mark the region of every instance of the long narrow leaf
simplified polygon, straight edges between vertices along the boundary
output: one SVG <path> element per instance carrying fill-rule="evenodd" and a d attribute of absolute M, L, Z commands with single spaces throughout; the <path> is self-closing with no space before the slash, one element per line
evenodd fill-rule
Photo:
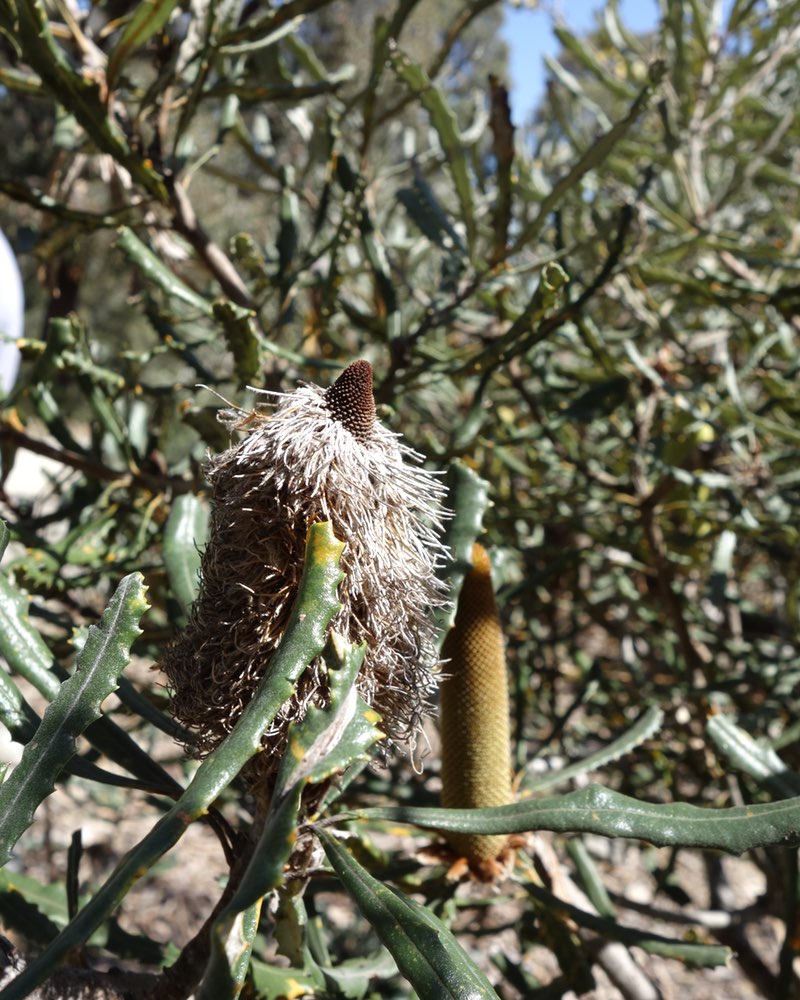
<path fill-rule="evenodd" d="M 131 574 L 121 582 L 99 624 L 90 629 L 85 645 L 78 657 L 75 673 L 61 687 L 54 701 L 50 704 L 34 737 L 26 747 L 19 765 L 0 789 L 0 863 L 6 862 L 16 841 L 28 826 L 38 805 L 53 790 L 55 779 L 76 751 L 76 739 L 100 713 L 101 702 L 116 688 L 118 678 L 128 661 L 130 646 L 139 633 L 138 622 L 147 607 L 141 574 Z"/>
<path fill-rule="evenodd" d="M 447 927 L 422 905 L 375 878 L 361 866 L 339 842 L 327 833 L 320 832 L 320 838 L 331 865 L 367 920 L 395 959 L 401 972 L 420 996 L 428 1000 L 497 1000 L 497 995 L 488 980 L 465 953 Z"/>
<path fill-rule="evenodd" d="M 164 560 L 172 590 L 179 604 L 184 622 L 198 593 L 199 573 L 201 558 L 200 552 L 206 540 L 209 518 L 209 506 L 199 498 L 191 494 L 184 494 L 174 500 L 165 526 L 163 546 Z"/>
<path fill-rule="evenodd" d="M 6 728 L 13 739 L 22 744 L 29 742 L 38 727 L 40 720 L 36 713 L 32 710 L 11 678 L 4 671 L 0 669 L 0 721 Z"/>
<path fill-rule="evenodd" d="M 150 870 L 155 862 L 178 841 L 190 824 L 205 814 L 213 802 L 259 749 L 262 735 L 292 691 L 295 683 L 310 662 L 323 648 L 329 623 L 339 608 L 337 589 L 342 577 L 338 563 L 344 545 L 336 539 L 328 522 L 314 524 L 309 530 L 304 570 L 299 591 L 285 635 L 271 662 L 271 668 L 233 730 L 213 754 L 204 760 L 186 791 L 143 840 L 126 855 L 109 878 L 64 930 L 0 995 L 3 1000 L 23 1000 L 35 986 L 42 982 L 70 949 L 82 945 L 99 925 L 120 903 L 134 883 Z"/>
<path fill-rule="evenodd" d="M 677 959 L 696 966 L 723 966 L 729 964 L 733 956 L 731 949 L 722 945 L 710 945 L 673 939 L 647 931 L 622 925 L 615 920 L 595 915 L 563 901 L 539 886 L 528 883 L 526 889 L 531 895 L 547 905 L 549 910 L 562 912 L 580 926 L 585 927 L 611 940 L 619 941 L 630 947 L 635 945 L 650 953 Z"/>
<path fill-rule="evenodd" d="M 213 302 L 212 308 L 213 316 L 221 326 L 226 344 L 233 357 L 235 372 L 242 386 L 254 378 L 258 371 L 260 357 L 256 323 L 254 310 L 237 304 L 221 297 Z"/>
<path fill-rule="evenodd" d="M 489 485 L 467 466 L 455 461 L 448 470 L 447 477 L 448 496 L 447 505 L 455 513 L 448 523 L 444 541 L 451 556 L 445 571 L 450 587 L 450 605 L 437 611 L 436 619 L 440 632 L 440 641 L 444 640 L 445 632 L 452 624 L 455 613 L 455 607 L 465 574 L 471 565 L 472 546 L 482 529 L 482 520 L 489 503 Z"/>
<path fill-rule="evenodd" d="M 0 574 L 0 653 L 5 659 L 12 673 L 23 677 L 48 699 L 52 699 L 58 692 L 60 682 L 53 672 L 53 657 L 45 642 L 30 622 L 28 613 L 29 599 L 27 595 L 14 586 L 5 574 Z"/>
<path fill-rule="evenodd" d="M 735 720 L 726 715 L 715 715 L 710 718 L 706 728 L 707 733 L 718 749 L 730 762 L 736 768 L 744 772 L 773 790 L 777 795 L 788 797 L 800 795 L 800 774 L 791 770 L 772 748 L 759 743 L 748 733 L 736 724 Z"/>
<path fill-rule="evenodd" d="M 439 138 L 454 184 L 461 208 L 461 217 L 465 223 L 468 247 L 473 248 L 475 233 L 475 225 L 472 186 L 462 139 L 458 129 L 455 115 L 440 89 L 433 84 L 424 69 L 413 61 L 394 44 L 389 44 L 390 63 L 395 72 L 418 98 L 427 112 Z"/>
<path fill-rule="evenodd" d="M 663 711 L 656 706 L 652 706 L 627 730 L 607 746 L 586 758 L 556 772 L 524 782 L 523 787 L 526 792 L 540 792 L 597 769 L 632 751 L 656 732 L 663 721 Z"/>
<path fill-rule="evenodd" d="M 143 46 L 151 36 L 163 28 L 178 0 L 144 0 L 134 8 L 133 15 L 126 26 L 109 59 L 107 71 L 107 81 L 109 89 L 114 87 L 119 73 L 124 63 L 135 51 Z"/>
<path fill-rule="evenodd" d="M 599 785 L 591 785 L 567 795 L 481 810 L 450 810 L 434 808 L 384 807 L 363 810 L 356 814 L 360 818 L 412 824 L 424 828 L 468 833 L 489 834 L 543 831 L 593 833 L 609 837 L 625 837 L 645 840 L 655 845 L 716 849 L 737 855 L 758 847 L 778 845 L 785 846 L 800 843 L 800 796 L 773 803 L 727 808 L 710 808 L 681 803 L 664 805 L 642 802 Z"/>
<path fill-rule="evenodd" d="M 212 954 L 201 984 L 194 993 L 195 1000 L 234 1000 L 240 995 L 250 964 L 253 942 L 258 928 L 263 899 L 259 898 L 247 908 L 217 920 L 212 932 Z M 280 869 L 287 858 L 281 855 Z M 291 827 L 293 831 L 294 825 L 292 817 Z"/>
<path fill-rule="evenodd" d="M 549 193 L 543 200 L 535 217 L 526 225 L 516 241 L 513 252 L 517 252 L 536 237 L 550 214 L 568 191 L 573 188 L 586 173 L 603 162 L 637 119 L 649 102 L 654 89 L 664 74 L 664 64 L 659 62 L 652 65 L 650 69 L 650 79 L 633 102 L 627 114 L 602 135 L 583 154 L 568 173 L 557 182 Z"/>
<path fill-rule="evenodd" d="M 356 694 L 355 681 L 366 652 L 366 646 L 354 647 L 335 634 L 330 637 L 326 651 L 331 681 L 330 705 L 324 709 L 310 708 L 304 721 L 290 728 L 289 740 L 263 830 L 237 891 L 215 922 L 212 932 L 212 952 L 196 1000 L 232 1000 L 239 995 L 247 965 L 243 960 L 245 944 L 243 936 L 248 914 L 256 908 L 265 894 L 280 884 L 286 863 L 296 845 L 298 819 L 304 787 L 318 783 L 366 756 L 366 750 L 382 735 L 375 727 L 376 715 Z"/>
<path fill-rule="evenodd" d="M 211 316 L 213 312 L 212 304 L 194 291 L 174 274 L 132 230 L 126 227 L 119 227 L 117 245 L 140 271 L 144 277 L 159 287 L 167 294 L 187 304 L 205 316 Z"/>
<path fill-rule="evenodd" d="M 66 675 L 54 662 L 52 654 L 42 638 L 31 623 L 28 612 L 29 602 L 28 596 L 14 586 L 6 575 L 0 574 L 0 651 L 13 674 L 24 678 L 32 684 L 37 691 L 51 701 L 55 698 Z M 110 759 L 124 768 L 149 787 L 169 788 L 180 794 L 181 786 L 134 741 L 132 737 L 107 716 L 103 716 L 92 723 L 84 733 L 87 740 Z M 38 724 L 32 715 L 28 721 Z"/>

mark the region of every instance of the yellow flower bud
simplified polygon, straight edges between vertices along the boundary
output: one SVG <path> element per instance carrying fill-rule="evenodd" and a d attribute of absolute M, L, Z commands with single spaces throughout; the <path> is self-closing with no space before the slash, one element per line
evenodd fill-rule
<path fill-rule="evenodd" d="M 445 676 L 441 688 L 442 804 L 450 808 L 479 808 L 509 804 L 512 800 L 508 683 L 502 631 L 492 586 L 490 561 L 485 549 L 477 542 L 472 549 L 472 566 L 463 583 L 454 625 L 446 639 L 442 651 Z M 508 841 L 507 835 L 479 835 L 448 833 L 446 837 L 452 848 L 476 866 L 496 859 Z"/>

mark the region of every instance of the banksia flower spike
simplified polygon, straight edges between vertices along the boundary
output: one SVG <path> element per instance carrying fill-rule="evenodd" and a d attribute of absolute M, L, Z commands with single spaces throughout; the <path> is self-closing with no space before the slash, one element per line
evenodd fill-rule
<path fill-rule="evenodd" d="M 162 664 L 173 691 L 173 712 L 194 733 L 199 757 L 212 751 L 233 727 L 269 667 L 271 655 L 283 636 L 302 572 L 306 533 L 311 523 L 330 520 L 335 534 L 345 545 L 340 565 L 346 576 L 339 590 L 342 608 L 330 626 L 354 643 L 366 642 L 368 649 L 357 683 L 362 696 L 383 718 L 382 729 L 393 743 L 412 740 L 435 687 L 432 669 L 438 661 L 431 610 L 446 603 L 444 586 L 434 575 L 447 554 L 440 540 L 443 488 L 436 476 L 419 468 L 419 457 L 376 419 L 370 363 L 362 360 L 352 363 L 327 390 L 305 383 L 291 393 L 276 393 L 272 413 L 224 414 L 231 430 L 248 432 L 240 442 L 207 463 L 213 501 L 209 541 L 202 560 L 200 593 L 185 630 L 167 649 Z M 323 657 L 312 662 L 264 737 L 264 750 L 247 767 L 251 782 L 266 784 L 285 745 L 288 723 L 303 718 L 309 705 L 327 705 L 328 689 Z"/>
<path fill-rule="evenodd" d="M 442 803 L 447 808 L 480 808 L 509 804 L 512 798 L 508 684 L 502 631 L 492 586 L 490 561 L 486 550 L 476 542 L 472 551 L 472 565 L 463 582 L 454 624 L 447 636 L 442 649 L 445 677 L 441 685 Z M 482 835 L 447 833 L 446 838 L 453 849 L 477 868 L 488 866 L 500 855 L 508 840 L 507 835 Z"/>

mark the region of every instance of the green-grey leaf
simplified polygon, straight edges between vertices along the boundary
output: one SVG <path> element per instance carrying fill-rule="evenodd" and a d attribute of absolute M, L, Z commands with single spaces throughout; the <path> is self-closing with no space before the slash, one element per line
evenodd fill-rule
<path fill-rule="evenodd" d="M 580 926 L 585 927 L 611 940 L 619 941 L 628 946 L 635 945 L 650 953 L 677 959 L 696 966 L 725 966 L 732 960 L 733 952 L 727 946 L 689 942 L 665 937 L 645 930 L 623 926 L 615 920 L 593 914 L 563 901 L 535 884 L 528 883 L 526 887 L 531 896 L 542 902 L 551 910 L 560 911 L 570 917 Z"/>
<path fill-rule="evenodd" d="M 203 499 L 191 494 L 184 494 L 174 499 L 165 527 L 163 547 L 164 559 L 172 590 L 180 606 L 184 621 L 197 595 L 201 557 L 200 552 L 207 538 L 209 518 L 209 506 Z"/>
<path fill-rule="evenodd" d="M 302 722 L 290 728 L 288 746 L 279 773 L 275 791 L 276 798 L 285 793 L 291 786 L 298 783 L 317 783 L 364 757 L 367 749 L 381 736 L 375 725 L 379 718 L 356 693 L 355 682 L 366 652 L 366 645 L 354 646 L 333 632 L 326 647 L 326 658 L 330 672 L 330 703 L 324 710 L 311 707 Z"/>
<path fill-rule="evenodd" d="M 444 640 L 445 632 L 452 624 L 455 614 L 455 607 L 466 572 L 472 564 L 472 546 L 482 529 L 483 516 L 489 503 L 488 484 L 467 466 L 460 462 L 453 462 L 447 473 L 447 505 L 454 513 L 453 517 L 448 521 L 444 541 L 452 557 L 445 570 L 450 586 L 450 607 L 439 610 L 436 616 L 440 642 Z"/>
<path fill-rule="evenodd" d="M 172 272 L 138 236 L 129 227 L 119 227 L 117 245 L 148 281 L 152 282 L 168 295 L 177 299 L 192 307 L 205 316 L 211 316 L 213 311 L 211 303 L 195 292 Z"/>
<path fill-rule="evenodd" d="M 23 744 L 27 743 L 32 737 L 38 727 L 40 720 L 27 703 L 11 678 L 4 671 L 0 669 L 0 721 L 9 731 L 13 739 Z"/>
<path fill-rule="evenodd" d="M 355 860 L 342 844 L 329 834 L 319 830 L 319 836 L 331 865 L 367 920 L 393 956 L 401 972 L 420 996 L 430 1000 L 497 1000 L 497 995 L 486 978 L 465 953 L 447 927 L 422 905 L 375 878 Z"/>
<path fill-rule="evenodd" d="M 375 727 L 376 715 L 356 693 L 355 681 L 366 652 L 366 645 L 355 647 L 334 633 L 326 646 L 331 688 L 329 707 L 322 709 L 310 708 L 303 721 L 290 727 L 289 738 L 263 830 L 238 889 L 213 926 L 211 955 L 198 995 L 198 1000 L 208 1000 L 239 995 L 232 989 L 241 988 L 241 960 L 235 970 L 230 957 L 244 947 L 241 928 L 241 915 L 259 905 L 262 897 L 281 883 L 284 866 L 295 846 L 297 821 L 303 790 L 310 783 L 317 783 L 364 757 L 367 749 L 382 735 Z M 231 939 L 238 943 L 231 949 Z"/>
<path fill-rule="evenodd" d="M 51 28 L 47 10 L 43 0 L 25 0 L 25 2 L 0 4 L 0 29 L 5 29 L 19 44 L 24 54 L 25 62 L 35 70 L 52 94 L 57 95 L 63 108 L 68 108 L 99 149 L 127 168 L 138 183 L 162 204 L 169 200 L 162 179 L 155 171 L 150 161 L 134 154 L 101 95 L 100 88 L 96 80 L 75 68 L 65 48 L 58 44 Z"/>
<path fill-rule="evenodd" d="M 75 673 L 64 683 L 48 708 L 34 737 L 26 746 L 20 763 L 0 789 L 0 863 L 6 862 L 16 841 L 29 824 L 38 805 L 53 790 L 55 779 L 76 751 L 76 739 L 101 713 L 100 704 L 116 687 L 118 677 L 128 662 L 130 646 L 139 633 L 138 622 L 147 607 L 143 579 L 140 574 L 131 574 L 123 579 L 97 626 L 90 628 L 85 645 L 78 656 Z"/>
<path fill-rule="evenodd" d="M 120 69 L 129 56 L 144 45 L 151 36 L 163 28 L 176 4 L 177 0 L 143 0 L 134 7 L 134 13 L 124 29 L 109 58 L 107 73 L 108 88 L 113 89 Z"/>
<path fill-rule="evenodd" d="M 243 385 L 257 374 L 259 364 L 259 345 L 255 322 L 255 312 L 247 307 L 236 304 L 227 299 L 221 298 L 215 300 L 212 307 L 213 316 L 221 325 L 227 346 L 233 356 L 235 373 Z"/>
<path fill-rule="evenodd" d="M 194 994 L 196 1000 L 235 1000 L 241 993 L 250 964 L 253 941 L 258 929 L 261 906 L 261 897 L 247 908 L 237 912 L 221 914 L 213 926 L 211 937 L 211 955 L 201 983 Z"/>
<path fill-rule="evenodd" d="M 415 171 L 413 187 L 398 189 L 396 196 L 423 234 L 443 249 L 450 251 L 456 250 L 463 256 L 466 252 L 460 237 L 432 188 L 419 170 Z"/>
<path fill-rule="evenodd" d="M 292 995 L 292 991 L 299 991 L 294 995 L 314 997 L 324 988 L 324 981 L 318 981 L 316 977 L 307 970 L 291 967 L 280 967 L 269 965 L 262 961 L 252 961 L 251 968 L 253 983 L 259 997 L 271 998 L 280 998 Z"/>
<path fill-rule="evenodd" d="M 778 755 L 770 746 L 759 743 L 748 733 L 736 724 L 735 720 L 729 716 L 718 714 L 709 719 L 706 730 L 719 751 L 729 760 L 732 765 L 773 790 L 777 794 L 784 797 L 800 796 L 800 775 L 788 768 Z"/>
<path fill-rule="evenodd" d="M 642 802 L 599 785 L 591 785 L 560 797 L 520 802 L 512 805 L 478 810 L 451 810 L 434 808 L 378 807 L 358 812 L 359 817 L 411 824 L 427 829 L 482 834 L 514 833 L 545 830 L 560 832 L 588 832 L 610 837 L 625 837 L 645 840 L 655 845 L 716 849 L 737 855 L 760 846 L 800 844 L 800 796 L 773 803 L 718 809 L 679 803 L 665 805 Z"/>
<path fill-rule="evenodd" d="M 321 781 L 364 756 L 366 749 L 382 735 L 374 727 L 375 715 L 356 694 L 355 681 L 366 652 L 366 646 L 355 647 L 334 634 L 329 638 L 327 659 L 330 670 L 330 704 L 324 709 L 310 708 L 302 721 L 290 727 L 288 742 L 262 833 L 235 894 L 215 922 L 211 934 L 211 953 L 197 996 L 199 1000 L 234 1000 L 242 988 L 263 896 L 280 884 L 285 866 L 296 844 L 296 831 L 303 790 L 307 784 Z M 245 933 L 252 926 L 252 934 Z"/>
<path fill-rule="evenodd" d="M 650 79 L 631 104 L 627 114 L 618 121 L 595 141 L 577 160 L 571 168 L 554 186 L 540 204 L 538 213 L 524 228 L 515 243 L 515 253 L 525 246 L 536 237 L 552 212 L 568 191 L 575 188 L 582 177 L 592 169 L 600 165 L 610 154 L 615 146 L 624 136 L 648 104 L 654 89 L 664 74 L 664 62 L 654 62 L 650 68 Z"/>
<path fill-rule="evenodd" d="M 335 538 L 329 521 L 311 525 L 308 534 L 303 577 L 284 638 L 272 658 L 271 669 L 229 736 L 199 767 L 190 785 L 148 835 L 127 854 L 104 884 L 57 938 L 6 988 L 3 1000 L 23 1000 L 50 972 L 70 949 L 84 943 L 104 919 L 116 908 L 132 886 L 168 850 L 177 842 L 191 823 L 203 815 L 259 748 L 262 735 L 293 690 L 293 686 L 308 664 L 323 648 L 330 622 L 340 607 L 337 590 L 342 577 L 338 562 L 344 545 Z M 287 808 L 293 826 L 294 818 Z"/>
<path fill-rule="evenodd" d="M 631 751 L 653 735 L 659 728 L 663 719 L 663 711 L 656 706 L 652 706 L 629 729 L 607 746 L 586 758 L 558 771 L 525 781 L 523 787 L 526 793 L 539 792 L 595 770 Z"/>
<path fill-rule="evenodd" d="M 423 68 L 414 62 L 391 41 L 389 47 L 389 56 L 392 67 L 397 75 L 419 99 L 426 111 L 437 134 L 450 170 L 461 208 L 461 216 L 466 227 L 468 247 L 472 248 L 475 235 L 475 225 L 472 187 L 462 138 L 459 132 L 455 115 L 440 89 L 434 85 Z"/>
<path fill-rule="evenodd" d="M 59 681 L 52 672 L 53 657 L 43 639 L 31 624 L 28 615 L 29 597 L 13 585 L 5 574 L 0 574 L 0 651 L 6 660 L 12 672 L 23 677 L 35 686 L 38 691 L 51 700 L 59 690 Z"/>

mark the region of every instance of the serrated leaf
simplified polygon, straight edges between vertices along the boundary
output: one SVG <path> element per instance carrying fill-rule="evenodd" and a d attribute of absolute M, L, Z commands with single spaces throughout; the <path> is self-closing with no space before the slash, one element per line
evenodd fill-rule
<path fill-rule="evenodd" d="M 83 735 L 94 745 L 104 746 L 109 757 L 139 775 L 140 779 L 132 779 L 106 770 L 90 761 L 76 755 L 64 765 L 65 773 L 78 775 L 90 780 L 118 787 L 138 788 L 162 793 L 175 789 L 180 790 L 180 786 L 136 745 L 127 734 L 120 730 L 107 718 L 102 718 L 87 729 Z M 0 671 L 0 721 L 8 730 L 12 738 L 23 746 L 31 741 L 41 723 L 39 716 L 23 697 L 13 680 L 4 671 Z"/>
<path fill-rule="evenodd" d="M 284 867 L 296 844 L 298 816 L 304 787 L 324 780 L 366 755 L 366 750 L 382 735 L 375 727 L 375 713 L 357 695 L 355 682 L 366 652 L 366 646 L 355 647 L 334 633 L 328 642 L 326 659 L 330 669 L 330 704 L 324 709 L 310 708 L 303 721 L 290 727 L 289 738 L 262 832 L 237 891 L 215 922 L 211 933 L 212 951 L 197 996 L 198 1000 L 215 1000 L 219 997 L 236 996 L 246 969 L 240 957 L 236 969 L 230 955 L 240 953 L 231 947 L 231 937 L 239 942 L 241 917 L 259 905 L 265 895 L 281 883 Z"/>
<path fill-rule="evenodd" d="M 323 648 L 331 620 L 340 608 L 337 591 L 342 578 L 339 562 L 344 545 L 336 539 L 329 521 L 311 525 L 308 531 L 303 575 L 285 634 L 271 661 L 271 668 L 230 734 L 214 752 L 201 763 L 189 786 L 148 835 L 126 855 L 106 881 L 64 930 L 6 989 L 4 1000 L 23 1000 L 51 971 L 71 948 L 79 947 L 120 903 L 130 888 L 168 850 L 179 840 L 189 825 L 208 811 L 209 807 L 259 749 L 262 735 L 293 690 L 293 686 L 311 661 Z M 295 818 L 288 806 L 285 829 L 294 828 Z"/>
<path fill-rule="evenodd" d="M 101 563 L 109 547 L 107 539 L 116 528 L 116 511 L 111 508 L 104 512 L 96 512 L 94 517 L 77 526 L 69 535 L 68 544 L 64 552 L 64 561 L 75 566 L 96 566 Z"/>
<path fill-rule="evenodd" d="M 790 769 L 771 747 L 757 741 L 729 716 L 718 714 L 709 719 L 706 729 L 707 733 L 717 748 L 735 768 L 742 771 L 773 790 L 777 794 L 788 797 L 800 795 L 800 775 Z"/>
<path fill-rule="evenodd" d="M 318 783 L 364 756 L 367 749 L 382 735 L 375 727 L 376 714 L 357 696 L 355 681 L 366 652 L 366 645 L 355 647 L 334 634 L 329 640 L 327 661 L 330 669 L 330 704 L 324 709 L 310 708 L 302 722 L 291 726 L 287 746 L 262 832 L 236 893 L 218 917 L 212 929 L 212 951 L 197 998 L 203 1000 L 237 996 L 246 968 L 240 957 L 235 969 L 231 955 L 240 955 L 238 948 L 231 949 L 231 939 L 241 942 L 241 916 L 259 905 L 264 895 L 280 884 L 284 867 L 295 847 L 298 817 L 304 788 L 310 783 Z"/>
<path fill-rule="evenodd" d="M 514 357 L 520 357 L 547 334 L 547 328 L 542 321 L 555 308 L 562 290 L 569 281 L 568 275 L 557 262 L 550 262 L 542 268 L 537 286 L 527 303 L 506 332 L 495 340 L 486 348 L 465 363 L 464 370 L 474 374 L 485 373 L 491 368 L 506 364 Z"/>
<path fill-rule="evenodd" d="M 71 112 L 99 149 L 127 168 L 138 183 L 161 203 L 167 203 L 168 196 L 162 179 L 154 169 L 151 162 L 134 154 L 101 96 L 99 84 L 89 75 L 85 75 L 74 68 L 67 53 L 57 42 L 51 29 L 45 4 L 40 0 L 26 0 L 20 3 L 0 5 L 0 30 L 6 29 L 24 53 L 24 59 L 39 75 L 44 85 L 59 98 L 60 104 Z"/>
<path fill-rule="evenodd" d="M 526 781 L 522 787 L 528 793 L 539 792 L 595 770 L 631 751 L 655 734 L 663 720 L 663 712 L 658 706 L 652 706 L 627 730 L 619 737 L 595 753 L 559 771 Z"/>
<path fill-rule="evenodd" d="M 757 847 L 800 844 L 800 796 L 778 802 L 731 808 L 710 808 L 678 803 L 665 805 L 643 802 L 596 784 L 559 797 L 521 802 L 512 805 L 476 810 L 457 810 L 405 807 L 378 807 L 357 812 L 357 817 L 410 824 L 426 829 L 481 834 L 517 833 L 546 830 L 555 832 L 593 833 L 608 837 L 623 837 L 645 840 L 657 846 L 691 847 L 721 850 L 733 854 L 740 854 Z"/>
<path fill-rule="evenodd" d="M 246 383 L 257 374 L 259 367 L 259 343 L 255 322 L 255 312 L 251 309 L 236 304 L 227 299 L 216 299 L 212 307 L 213 316 L 221 325 L 227 346 L 233 356 L 235 373 L 242 384 Z"/>
<path fill-rule="evenodd" d="M 101 713 L 101 703 L 117 687 L 117 678 L 128 662 L 130 646 L 139 633 L 138 622 L 147 607 L 144 597 L 145 591 L 142 574 L 131 574 L 123 579 L 97 626 L 91 628 L 85 645 L 78 655 L 75 673 L 62 684 L 55 698 L 48 707 L 33 739 L 26 745 L 21 761 L 0 789 L 0 863 L 4 864 L 18 838 L 28 826 L 38 805 L 52 791 L 56 777 L 76 752 L 76 739 Z"/>
<path fill-rule="evenodd" d="M 333 632 L 329 640 L 326 659 L 329 667 L 330 704 L 322 709 L 311 706 L 302 722 L 290 727 L 288 744 L 277 779 L 275 796 L 279 797 L 295 784 L 318 783 L 364 757 L 367 749 L 382 736 L 375 725 L 379 718 L 356 693 L 355 682 L 366 652 L 366 645 L 355 647 Z"/>
<path fill-rule="evenodd" d="M 331 865 L 367 920 L 393 956 L 401 972 L 420 996 L 432 1000 L 497 1000 L 497 995 L 486 978 L 465 953 L 447 927 L 422 905 L 375 878 L 357 862 L 341 843 L 325 832 L 319 831 L 319 836 Z"/>
<path fill-rule="evenodd" d="M 5 574 L 0 574 L 0 651 L 6 660 L 12 672 L 25 678 L 47 697 L 53 699 L 59 688 L 59 681 L 52 672 L 53 656 L 41 636 L 31 624 L 28 614 L 29 597 L 11 583 Z"/>

